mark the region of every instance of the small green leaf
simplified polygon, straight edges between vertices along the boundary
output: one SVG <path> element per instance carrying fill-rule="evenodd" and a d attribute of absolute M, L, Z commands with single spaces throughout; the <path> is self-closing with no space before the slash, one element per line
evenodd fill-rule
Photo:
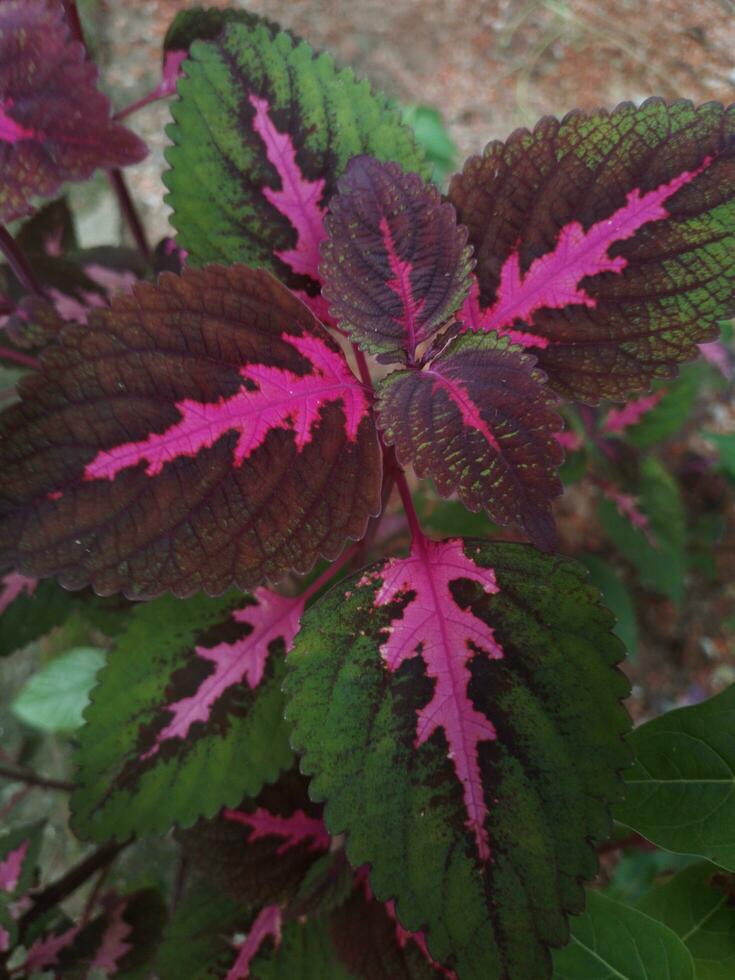
<path fill-rule="evenodd" d="M 657 458 L 650 456 L 643 461 L 639 488 L 635 496 L 640 511 L 647 521 L 647 528 L 636 527 L 627 516 L 620 513 L 614 501 L 606 498 L 600 501 L 599 514 L 602 525 L 621 553 L 636 568 L 642 585 L 655 592 L 663 594 L 679 605 L 683 601 L 687 561 L 685 512 L 677 482 Z"/>
<path fill-rule="evenodd" d="M 735 481 L 735 433 L 731 434 L 705 433 L 705 438 L 717 448 L 719 455 L 719 467 L 730 479 Z"/>
<path fill-rule="evenodd" d="M 458 150 L 446 127 L 445 121 L 440 111 L 433 107 L 422 105 L 409 105 L 404 107 L 402 114 L 403 121 L 413 129 L 417 142 L 424 150 L 427 160 L 433 167 L 432 180 L 441 186 L 457 167 Z"/>
<path fill-rule="evenodd" d="M 601 592 L 606 605 L 616 617 L 617 622 L 613 631 L 625 645 L 629 658 L 634 659 L 636 655 L 638 636 L 636 612 L 632 597 L 621 576 L 619 571 L 595 555 L 585 555 L 582 561 L 590 571 L 590 580 Z"/>
<path fill-rule="evenodd" d="M 573 921 L 570 945 L 554 954 L 554 980 L 695 980 L 694 965 L 686 947 L 676 934 L 659 922 L 633 908 L 625 906 L 594 892 L 587 895 L 587 910 L 583 916 Z"/>
<path fill-rule="evenodd" d="M 735 684 L 717 696 L 694 706 L 677 709 L 641 725 L 628 738 L 638 757 L 634 767 L 626 773 L 626 798 L 614 811 L 615 818 L 643 835 L 657 845 L 679 853 L 700 855 L 729 870 L 735 870 L 735 702 Z"/>
<path fill-rule="evenodd" d="M 16 717 L 33 727 L 46 732 L 74 731 L 83 723 L 83 712 L 89 701 L 89 695 L 97 673 L 106 664 L 103 651 L 89 647 L 82 647 L 73 650 L 54 660 L 30 678 L 12 703 L 12 710 Z"/>
<path fill-rule="evenodd" d="M 653 889 L 637 903 L 638 909 L 668 926 L 681 938 L 689 950 L 694 962 L 697 980 L 731 980 L 735 974 L 735 909 L 733 902 L 735 879 L 723 874 L 709 863 L 699 863 L 680 872 L 666 883 Z"/>
<path fill-rule="evenodd" d="M 680 370 L 679 377 L 672 381 L 658 382 L 653 385 L 653 390 L 663 392 L 659 403 L 643 416 L 640 422 L 625 431 L 624 438 L 634 446 L 644 449 L 654 446 L 675 435 L 689 419 L 700 390 L 708 377 L 712 376 L 711 369 L 701 360 L 692 364 L 684 365 Z"/>
<path fill-rule="evenodd" d="M 290 922 L 284 927 L 281 942 L 277 949 L 259 954 L 254 960 L 251 970 L 251 980 L 328 980 L 353 980 L 354 974 L 348 973 L 337 958 L 332 942 L 327 918 L 320 917 L 312 919 Z"/>

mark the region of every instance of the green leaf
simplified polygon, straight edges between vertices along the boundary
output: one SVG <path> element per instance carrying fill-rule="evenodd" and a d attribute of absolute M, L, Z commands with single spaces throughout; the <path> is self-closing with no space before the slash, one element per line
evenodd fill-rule
<path fill-rule="evenodd" d="M 657 845 L 676 852 L 701 856 L 735 872 L 735 689 L 734 685 L 715 697 L 694 706 L 677 709 L 641 725 L 628 737 L 637 757 L 635 765 L 626 775 L 626 799 L 615 808 L 615 818 L 643 835 Z"/>
<path fill-rule="evenodd" d="M 263 678 L 252 687 L 242 668 L 229 675 L 218 673 L 230 651 L 258 636 L 249 619 L 265 606 L 235 590 L 215 600 L 201 594 L 184 602 L 169 595 L 136 606 L 101 675 L 79 736 L 77 789 L 72 797 L 72 824 L 78 836 L 100 840 L 167 831 L 172 825 L 189 826 L 201 816 L 211 816 L 224 805 L 235 806 L 244 795 L 254 795 L 292 761 L 280 690 L 284 669 L 282 631 L 265 635 L 267 649 L 261 651 Z M 206 696 L 208 681 L 223 676 L 215 698 Z"/>
<path fill-rule="evenodd" d="M 62 732 L 76 730 L 83 722 L 83 712 L 89 701 L 89 694 L 98 671 L 104 666 L 105 658 L 102 651 L 89 647 L 79 647 L 55 659 L 27 681 L 13 702 L 11 707 L 15 716 L 32 727 L 47 732 Z"/>
<path fill-rule="evenodd" d="M 262 953 L 255 958 L 250 973 L 253 980 L 327 980 L 350 980 L 357 976 L 346 971 L 337 958 L 329 932 L 328 920 L 322 916 L 314 919 L 290 922 L 284 927 L 280 946 L 273 951 Z"/>
<path fill-rule="evenodd" d="M 479 858 L 476 833 L 468 825 L 466 803 L 442 727 L 416 748 L 417 714 L 431 701 L 433 684 L 419 655 L 395 670 L 387 670 L 380 649 L 408 608 L 406 600 L 376 606 L 377 591 L 386 567 L 377 565 L 334 588 L 307 613 L 289 663 L 287 716 L 295 723 L 293 744 L 303 755 L 302 770 L 312 776 L 311 798 L 326 801 L 325 820 L 332 835 L 347 833 L 347 854 L 353 866 L 371 863 L 371 887 L 379 901 L 395 898 L 398 920 L 409 931 L 425 930 L 432 958 L 455 969 L 463 980 L 539 980 L 550 975 L 547 946 L 566 942 L 568 913 L 581 911 L 584 896 L 579 880 L 594 876 L 598 862 L 591 842 L 609 835 L 608 805 L 619 796 L 619 772 L 629 761 L 620 738 L 628 723 L 618 700 L 626 695 L 627 683 L 613 667 L 622 657 L 620 642 L 609 633 L 613 621 L 587 583 L 587 571 L 567 560 L 543 555 L 525 545 L 464 541 L 465 562 L 477 570 L 493 568 L 499 590 L 492 595 L 459 573 L 450 586 L 456 603 L 453 626 L 462 611 L 478 628 L 490 626 L 504 654 L 497 660 L 478 655 L 469 660 L 468 709 L 493 721 L 498 738 L 479 744 L 477 756 L 487 813 L 485 824 L 491 860 Z M 427 632 L 433 629 L 429 616 L 440 616 L 428 600 Z M 468 652 L 456 649 L 458 660 Z"/>
<path fill-rule="evenodd" d="M 735 433 L 729 434 L 705 433 L 705 438 L 717 448 L 719 455 L 719 467 L 730 479 L 735 481 Z"/>
<path fill-rule="evenodd" d="M 604 889 L 604 894 L 608 897 L 628 905 L 636 903 L 649 891 L 658 877 L 665 874 L 671 875 L 697 861 L 697 857 L 686 855 L 679 855 L 659 850 L 643 850 L 633 847 L 623 855 L 614 870 L 610 882 Z"/>
<path fill-rule="evenodd" d="M 322 234 L 319 217 L 336 188 L 336 182 L 353 156 L 364 153 L 400 163 L 406 170 L 423 170 L 423 160 L 412 133 L 383 96 L 375 94 L 348 69 L 338 71 L 330 55 L 316 55 L 306 43 L 296 43 L 287 32 L 272 36 L 267 27 L 231 23 L 216 41 L 193 43 L 178 89 L 181 99 L 172 105 L 173 124 L 166 130 L 174 145 L 165 154 L 172 168 L 163 177 L 171 193 L 167 199 L 173 209 L 172 222 L 179 232 L 178 243 L 189 252 L 189 262 L 198 265 L 214 261 L 265 266 L 290 285 L 302 286 L 317 280 L 318 243 Z M 287 256 L 299 244 L 300 232 L 277 199 L 285 184 L 279 166 L 289 167 L 289 188 L 313 188 L 323 180 L 318 198 L 307 192 L 305 207 L 313 213 L 307 224 L 313 261 L 307 271 L 294 269 Z M 259 101 L 275 140 L 285 140 L 294 158 L 292 163 L 268 150 L 252 99 Z"/>
<path fill-rule="evenodd" d="M 458 150 L 446 127 L 445 121 L 440 111 L 433 107 L 422 105 L 408 105 L 403 108 L 402 117 L 405 123 L 412 127 L 418 143 L 424 150 L 427 160 L 433 167 L 432 180 L 441 186 L 457 167 Z"/>
<path fill-rule="evenodd" d="M 696 980 L 692 958 L 683 942 L 667 927 L 635 909 L 622 905 L 595 892 L 589 892 L 587 898 L 587 910 L 583 916 L 573 921 L 570 945 L 554 954 L 554 980 L 656 980 Z"/>
<path fill-rule="evenodd" d="M 595 555 L 585 555 L 582 560 L 589 570 L 591 583 L 601 592 L 606 605 L 616 617 L 617 621 L 613 631 L 624 644 L 630 658 L 635 660 L 638 638 L 636 610 L 631 595 L 618 570 Z"/>
<path fill-rule="evenodd" d="M 625 431 L 624 438 L 633 445 L 643 449 L 651 447 L 675 435 L 690 418 L 700 390 L 706 380 L 712 373 L 707 364 L 700 361 L 682 367 L 678 378 L 672 381 L 654 383 L 653 390 L 664 392 L 658 404 L 643 416 L 640 422 Z"/>
<path fill-rule="evenodd" d="M 687 564 L 685 511 L 677 482 L 658 459 L 650 456 L 642 462 L 639 487 L 636 496 L 638 507 L 649 523 L 645 529 L 634 526 L 626 515 L 621 514 L 613 501 L 606 498 L 600 501 L 599 514 L 602 525 L 621 553 L 636 568 L 642 585 L 671 599 L 675 604 L 680 605 L 683 599 Z"/>
<path fill-rule="evenodd" d="M 678 935 L 688 948 L 694 962 L 697 980 L 731 980 L 735 973 L 735 908 L 733 903 L 735 880 L 723 874 L 709 863 L 700 863 L 683 870 L 663 885 L 653 889 L 638 902 L 637 907 L 646 914 L 662 922 Z"/>

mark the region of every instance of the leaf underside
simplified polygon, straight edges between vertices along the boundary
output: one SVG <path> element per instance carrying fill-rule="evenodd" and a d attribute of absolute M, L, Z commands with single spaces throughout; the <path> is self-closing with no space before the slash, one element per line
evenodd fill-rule
<path fill-rule="evenodd" d="M 475 250 L 478 290 L 464 308 L 464 322 L 471 330 L 498 330 L 534 348 L 551 384 L 567 398 L 596 404 L 603 397 L 622 398 L 635 389 L 647 388 L 654 378 L 670 376 L 676 363 L 698 356 L 697 344 L 715 337 L 718 321 L 733 315 L 735 224 L 735 108 L 650 99 L 638 108 L 627 102 L 610 112 L 571 113 L 562 120 L 543 118 L 532 131 L 518 130 L 505 143 L 491 142 L 482 157 L 471 157 L 450 185 L 449 196 Z"/>
<path fill-rule="evenodd" d="M 32 197 L 53 195 L 64 181 L 88 179 L 97 167 L 118 167 L 139 162 L 147 153 L 145 145 L 130 131 L 110 120 L 110 101 L 96 88 L 97 69 L 86 57 L 83 45 L 70 39 L 62 4 L 40 0 L 6 0 L 0 6 L 0 210 L 0 222 L 11 221 L 30 212 Z"/>
<path fill-rule="evenodd" d="M 211 266 L 204 270 L 186 270 L 181 278 L 165 273 L 156 286 L 140 285 L 130 297 L 117 297 L 110 312 L 95 313 L 89 325 L 67 328 L 60 345 L 46 351 L 41 373 L 27 377 L 21 387 L 22 400 L 0 416 L 0 562 L 34 575 L 58 575 L 63 585 L 75 589 L 91 582 L 100 595 L 122 590 L 131 597 L 149 597 L 168 589 L 183 597 L 200 588 L 217 595 L 233 584 L 245 589 L 293 570 L 307 571 L 319 555 L 335 559 L 348 538 L 360 538 L 370 517 L 379 510 L 381 465 L 375 428 L 364 393 L 334 342 L 294 296 L 264 271 Z"/>
<path fill-rule="evenodd" d="M 396 913 L 406 930 L 426 930 L 430 954 L 468 980 L 525 980 L 550 976 L 549 945 L 560 946 L 568 939 L 566 915 L 583 907 L 582 879 L 594 876 L 597 861 L 591 843 L 609 834 L 608 805 L 620 795 L 619 771 L 629 762 L 620 738 L 628 723 L 619 701 L 627 692 L 626 680 L 612 668 L 623 655 L 618 641 L 609 634 L 611 619 L 585 581 L 586 573 L 570 561 L 542 556 L 527 546 L 473 542 L 430 544 L 428 558 L 398 559 L 341 583 L 308 612 L 290 660 L 287 717 L 294 722 L 293 745 L 302 755 L 314 799 L 326 800 L 325 819 L 331 834 L 347 833 L 347 852 L 353 867 L 370 862 L 372 888 L 378 900 L 396 899 Z M 447 697 L 447 677 L 454 676 L 455 694 Z M 453 638 L 442 654 L 442 636 Z"/>

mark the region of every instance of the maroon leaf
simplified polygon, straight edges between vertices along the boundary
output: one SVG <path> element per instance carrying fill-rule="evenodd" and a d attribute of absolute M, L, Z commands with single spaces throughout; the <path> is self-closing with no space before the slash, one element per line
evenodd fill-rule
<path fill-rule="evenodd" d="M 711 103 L 696 109 L 689 103 L 651 99 L 638 108 L 627 102 L 610 113 L 573 113 L 561 120 L 543 119 L 532 133 L 520 129 L 505 143 L 490 143 L 482 158 L 472 157 L 452 182 L 449 195 L 476 251 L 478 287 L 470 296 L 461 315 L 467 329 L 497 331 L 538 350 L 539 362 L 555 388 L 570 398 L 596 403 L 601 397 L 624 398 L 630 391 L 648 386 L 652 378 L 671 376 L 675 362 L 696 357 L 698 343 L 713 338 L 717 321 L 733 314 L 735 189 L 735 111 Z"/>
<path fill-rule="evenodd" d="M 323 293 L 329 303 L 331 314 L 356 343 L 385 363 L 414 361 L 417 346 L 428 341 L 459 308 L 470 287 L 471 251 L 466 245 L 466 231 L 457 226 L 454 207 L 442 202 L 438 189 L 426 184 L 418 174 L 404 172 L 399 165 L 364 156 L 353 159 L 339 182 L 326 223 L 328 237 L 322 248 L 321 274 L 325 282 Z"/>
<path fill-rule="evenodd" d="M 467 507 L 475 512 L 484 507 L 493 520 L 501 524 L 519 523 L 538 546 L 549 550 L 556 539 L 549 502 L 563 490 L 555 471 L 563 456 L 554 435 L 562 423 L 551 407 L 556 399 L 545 384 L 543 374 L 535 368 L 535 358 L 510 346 L 507 339 L 491 334 L 465 335 L 456 339 L 422 371 L 411 369 L 393 372 L 379 383 L 378 420 L 387 443 L 394 445 L 401 465 L 413 464 L 418 476 L 430 475 L 443 496 L 456 492 Z"/>
<path fill-rule="evenodd" d="M 53 0 L 4 0 L 0 5 L 0 203 L 0 222 L 11 221 L 29 212 L 31 197 L 53 195 L 63 181 L 87 179 L 97 167 L 117 167 L 137 163 L 146 156 L 146 147 L 133 133 L 110 120 L 110 101 L 96 89 L 97 73 L 95 66 L 86 60 L 83 45 L 70 39 L 62 6 Z"/>
<path fill-rule="evenodd" d="M 293 570 L 306 571 L 320 555 L 334 559 L 348 537 L 360 538 L 370 516 L 378 511 L 381 470 L 379 448 L 366 394 L 349 369 L 340 350 L 302 304 L 265 271 L 212 266 L 161 277 L 157 287 L 140 285 L 132 297 L 118 297 L 110 311 L 95 312 L 88 326 L 66 328 L 60 347 L 48 349 L 41 374 L 27 377 L 21 386 L 22 400 L 0 416 L 0 562 L 37 576 L 56 574 L 68 588 L 92 583 L 101 595 L 123 589 L 129 596 L 150 596 L 169 589 L 181 596 L 200 588 L 219 594 L 234 582 L 242 589 Z"/>
<path fill-rule="evenodd" d="M 250 967 L 253 960 L 267 939 L 271 939 L 276 948 L 280 945 L 281 939 L 282 913 L 279 905 L 268 905 L 259 912 L 251 926 L 245 939 L 238 947 L 238 953 L 235 962 L 226 975 L 226 980 L 246 980 L 250 975 Z"/>

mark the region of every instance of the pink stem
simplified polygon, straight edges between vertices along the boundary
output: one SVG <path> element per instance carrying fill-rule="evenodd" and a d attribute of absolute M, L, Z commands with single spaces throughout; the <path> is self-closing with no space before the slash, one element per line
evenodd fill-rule
<path fill-rule="evenodd" d="M 30 265 L 14 239 L 4 226 L 0 225 L 0 250 L 5 256 L 16 278 L 26 291 L 38 295 L 42 295 L 42 289 Z"/>
<path fill-rule="evenodd" d="M 404 470 L 398 470 L 395 476 L 396 485 L 398 488 L 413 540 L 418 542 L 424 538 L 413 502 L 410 490 L 406 480 Z"/>
<path fill-rule="evenodd" d="M 117 198 L 122 214 L 130 229 L 139 251 L 146 262 L 150 261 L 151 253 L 144 227 L 130 195 L 122 172 L 118 169 L 112 169 L 107 171 L 109 180 Z"/>
<path fill-rule="evenodd" d="M 170 96 L 175 93 L 169 92 L 162 94 L 155 89 L 146 95 L 128 105 L 113 114 L 113 120 L 118 122 L 147 106 Z"/>
<path fill-rule="evenodd" d="M 36 370 L 40 369 L 40 363 L 36 358 L 21 352 L 5 347 L 0 347 L 0 359 L 6 360 L 14 362 L 20 366 L 27 367 Z"/>
<path fill-rule="evenodd" d="M 327 583 L 350 561 L 358 554 L 361 548 L 360 542 L 346 549 L 340 557 L 331 565 L 302 593 L 300 597 L 305 603 L 310 599 Z"/>

